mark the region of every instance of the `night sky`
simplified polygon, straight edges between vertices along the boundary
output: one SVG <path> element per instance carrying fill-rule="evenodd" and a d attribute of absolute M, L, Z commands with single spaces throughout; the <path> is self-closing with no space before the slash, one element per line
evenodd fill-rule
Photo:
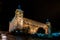
<path fill-rule="evenodd" d="M 10 0 L 6 1 L 8 0 L 1 0 L 0 3 L 0 21 L 1 19 L 0 23 L 2 30 L 8 30 L 8 25 L 9 27 L 8 23 L 9 25 L 9 21 L 11 21 L 15 14 L 15 10 L 16 10 L 19 3 L 21 5 L 21 9 L 24 11 L 24 17 L 26 17 L 37 21 L 45 23 L 47 18 L 51 20 L 49 20 L 52 24 L 52 30 L 54 31 L 59 31 L 60 26 L 59 22 L 60 24 L 60 2 L 58 1 L 53 0 L 55 1 L 52 0 L 24 0 L 26 1 L 22 0 L 18 1 L 20 0 L 13 0 L 15 1 Z M 58 29 L 59 30 L 57 30 L 57 29 Z"/>

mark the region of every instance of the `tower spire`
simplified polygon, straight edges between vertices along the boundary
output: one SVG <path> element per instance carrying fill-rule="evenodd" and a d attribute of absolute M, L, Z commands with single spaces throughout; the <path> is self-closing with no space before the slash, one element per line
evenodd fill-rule
<path fill-rule="evenodd" d="M 21 9 L 21 5 L 19 3 L 18 5 L 18 9 Z"/>
<path fill-rule="evenodd" d="M 46 24 L 48 25 L 48 29 L 49 37 L 51 37 L 51 23 L 48 18 L 47 20 L 46 18 Z"/>

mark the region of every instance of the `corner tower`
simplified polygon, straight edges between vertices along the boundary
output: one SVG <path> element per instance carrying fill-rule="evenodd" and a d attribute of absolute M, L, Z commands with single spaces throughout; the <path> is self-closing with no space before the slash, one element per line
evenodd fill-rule
<path fill-rule="evenodd" d="M 9 32 L 10 32 L 17 28 L 22 29 L 23 27 L 23 10 L 22 12 L 21 8 L 19 4 L 17 9 L 16 9 L 14 18 L 10 21 L 12 22 L 9 22 Z"/>

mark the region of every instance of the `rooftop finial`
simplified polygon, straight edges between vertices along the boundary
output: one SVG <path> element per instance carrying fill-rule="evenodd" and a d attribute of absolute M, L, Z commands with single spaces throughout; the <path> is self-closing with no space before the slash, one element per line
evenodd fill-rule
<path fill-rule="evenodd" d="M 49 19 L 46 19 L 46 22 L 49 22 Z"/>
<path fill-rule="evenodd" d="M 21 5 L 19 3 L 18 8 L 19 9 L 21 9 Z"/>

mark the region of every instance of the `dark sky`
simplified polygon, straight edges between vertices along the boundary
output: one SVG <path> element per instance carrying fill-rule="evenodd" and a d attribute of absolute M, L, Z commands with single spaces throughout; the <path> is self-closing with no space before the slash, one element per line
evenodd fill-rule
<path fill-rule="evenodd" d="M 40 22 L 44 22 L 44 24 L 47 18 L 49 18 L 52 24 L 52 29 L 56 31 L 58 29 L 59 30 L 58 28 L 60 28 L 60 24 L 59 23 L 60 23 L 59 19 L 60 20 L 60 2 L 59 1 L 56 1 L 55 0 L 53 1 L 53 0 L 25 0 L 25 1 L 24 0 L 21 0 L 19 1 L 19 0 L 15 0 L 16 1 L 8 0 L 8 1 L 7 0 L 2 0 L 2 1 L 0 1 L 0 15 L 1 17 L 0 17 L 1 19 L 0 20 L 2 21 L 0 23 L 3 29 L 6 29 L 7 30 L 8 29 L 8 22 L 11 21 L 11 20 L 14 17 L 14 13 L 19 3 L 21 5 L 21 8 L 24 11 L 24 17 L 26 17 Z M 7 29 L 6 28 L 7 28 Z"/>

